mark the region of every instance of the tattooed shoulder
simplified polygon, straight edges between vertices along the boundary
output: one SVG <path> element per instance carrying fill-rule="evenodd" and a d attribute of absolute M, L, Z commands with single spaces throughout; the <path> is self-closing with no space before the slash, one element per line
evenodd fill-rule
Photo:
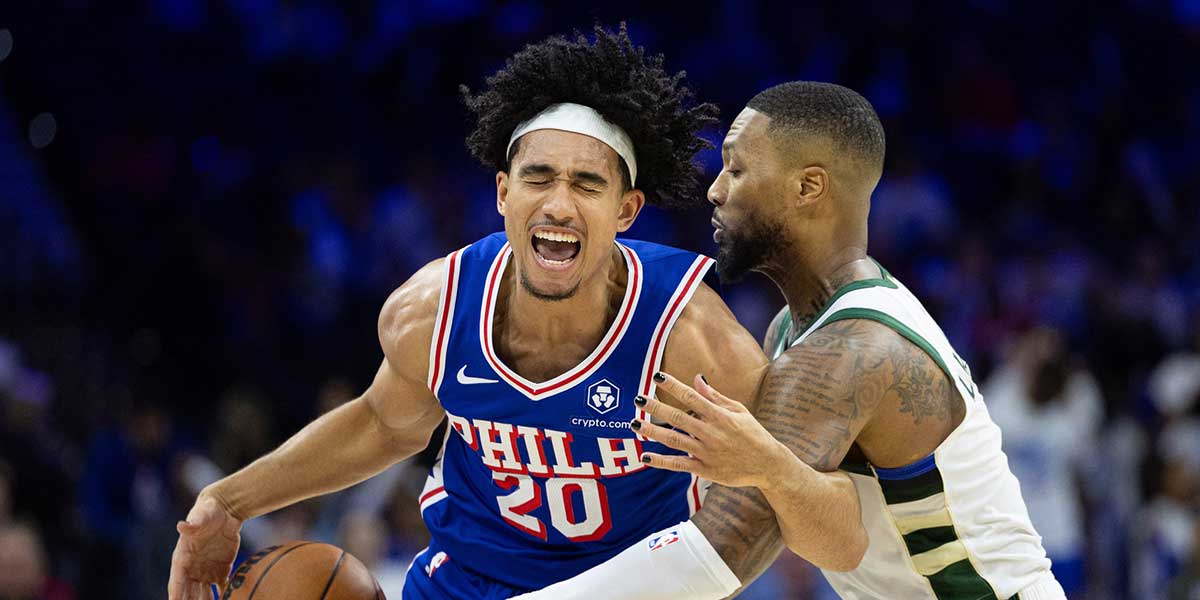
<path fill-rule="evenodd" d="M 943 423 L 961 421 L 965 411 L 965 407 L 947 375 L 925 351 L 913 344 L 901 341 L 896 343 L 888 358 L 889 380 L 888 391 L 895 395 L 899 412 L 910 416 L 915 426 L 931 420 Z"/>
<path fill-rule="evenodd" d="M 765 428 L 806 462 L 818 470 L 829 471 L 836 469 L 858 433 L 870 420 L 886 389 L 883 373 L 891 350 L 893 333 L 883 325 L 867 320 L 845 320 L 824 326 L 784 353 L 771 365 L 759 391 L 756 415 Z"/>

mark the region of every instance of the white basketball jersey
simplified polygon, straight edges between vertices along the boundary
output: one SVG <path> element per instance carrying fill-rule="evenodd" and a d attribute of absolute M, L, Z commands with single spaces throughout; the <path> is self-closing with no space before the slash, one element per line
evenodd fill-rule
<path fill-rule="evenodd" d="M 1050 572 L 1050 562 L 1031 523 L 1017 482 L 1001 449 L 1001 432 L 991 419 L 966 363 L 958 356 L 936 323 L 910 291 L 884 271 L 882 278 L 854 282 L 840 289 L 794 344 L 801 344 L 812 332 L 829 323 L 849 319 L 870 319 L 888 326 L 929 354 L 954 383 L 967 408 L 963 421 L 931 455 L 906 467 L 885 469 L 866 464 L 843 463 L 841 467 L 853 480 L 861 503 L 863 522 L 869 537 L 869 547 L 859 567 L 849 572 L 823 572 L 836 591 L 844 599 L 977 600 L 1065 598 Z M 775 358 L 786 349 L 791 317 L 785 313 L 774 353 Z"/>

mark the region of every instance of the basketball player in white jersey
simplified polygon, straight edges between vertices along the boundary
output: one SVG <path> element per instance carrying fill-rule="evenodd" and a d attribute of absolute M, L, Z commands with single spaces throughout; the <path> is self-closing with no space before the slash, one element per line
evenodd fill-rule
<path fill-rule="evenodd" d="M 638 399 L 659 424 L 636 419 L 635 430 L 691 456 L 642 455 L 648 465 L 674 471 L 688 471 L 716 482 L 702 507 L 691 519 L 743 583 L 774 560 L 773 545 L 780 537 L 794 553 L 807 558 L 838 550 L 840 559 L 822 569 L 837 592 L 846 599 L 1031 600 L 1064 599 L 1001 448 L 1000 431 L 991 420 L 969 370 L 917 299 L 867 254 L 867 219 L 871 193 L 883 173 L 884 132 L 870 103 L 850 89 L 825 83 L 789 82 L 756 95 L 733 122 L 722 146 L 723 168 L 709 191 L 721 279 L 736 280 L 753 269 L 775 281 L 788 303 L 770 326 L 763 347 L 773 358 L 751 411 L 722 395 L 697 375 L 691 388 L 667 375 L 659 385 L 659 399 Z M 523 598 L 703 598 L 644 577 L 639 590 L 594 593 L 611 580 L 628 579 L 654 560 L 652 551 L 635 545 L 603 565 Z M 822 472 L 842 472 L 854 482 L 846 491 L 820 482 Z M 676 563 L 674 570 L 704 569 Z"/>

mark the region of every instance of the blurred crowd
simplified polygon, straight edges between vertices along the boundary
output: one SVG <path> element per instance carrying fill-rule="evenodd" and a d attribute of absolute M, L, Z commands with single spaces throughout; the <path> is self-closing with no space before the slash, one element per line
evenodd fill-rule
<path fill-rule="evenodd" d="M 613 3 L 595 9 L 522 0 L 145 0 L 121 6 L 87 0 L 63 0 L 0 8 L 0 599 L 162 598 L 177 522 L 202 486 L 267 451 L 308 421 L 358 394 L 381 360 L 374 320 L 387 294 L 419 266 L 498 228 L 492 174 L 472 163 L 462 143 L 469 124 L 457 95 L 460 82 L 476 88 L 512 51 L 550 35 L 628 19 L 632 37 L 688 75 L 698 97 L 722 107 L 724 127 L 751 94 L 790 78 L 834 81 L 857 89 L 875 104 L 889 136 L 888 161 L 871 212 L 871 254 L 920 296 L 973 369 L 1055 570 L 1072 598 L 1200 598 L 1200 76 L 1200 1 L 1126 0 L 1100 3 L 981 0 L 928 7 L 903 0 L 844 6 L 840 3 Z M 339 543 L 366 563 L 394 598 L 410 558 L 427 540 L 415 500 L 430 458 L 425 454 L 351 490 L 301 504 L 246 525 L 242 551 L 301 537 Z M 712 253 L 707 213 L 700 198 L 694 210 L 673 214 L 647 208 L 629 236 Z M 831 597 L 803 560 L 784 556 L 744 598 Z M 722 290 L 738 317 L 758 336 L 783 300 L 761 279 Z M 720 166 L 718 153 L 699 156 L 710 178 Z"/>

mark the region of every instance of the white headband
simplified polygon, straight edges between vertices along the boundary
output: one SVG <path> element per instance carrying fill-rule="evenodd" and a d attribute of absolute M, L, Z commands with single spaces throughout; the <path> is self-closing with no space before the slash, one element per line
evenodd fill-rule
<path fill-rule="evenodd" d="M 631 140 L 624 130 L 608 121 L 595 110 L 587 106 L 571 103 L 559 103 L 550 106 L 532 118 L 518 125 L 511 135 L 506 151 L 506 155 L 510 152 L 513 144 L 519 137 L 533 130 L 553 129 L 578 133 L 592 137 L 610 146 L 624 161 L 629 171 L 631 186 L 636 185 L 637 167 L 633 145 Z"/>

